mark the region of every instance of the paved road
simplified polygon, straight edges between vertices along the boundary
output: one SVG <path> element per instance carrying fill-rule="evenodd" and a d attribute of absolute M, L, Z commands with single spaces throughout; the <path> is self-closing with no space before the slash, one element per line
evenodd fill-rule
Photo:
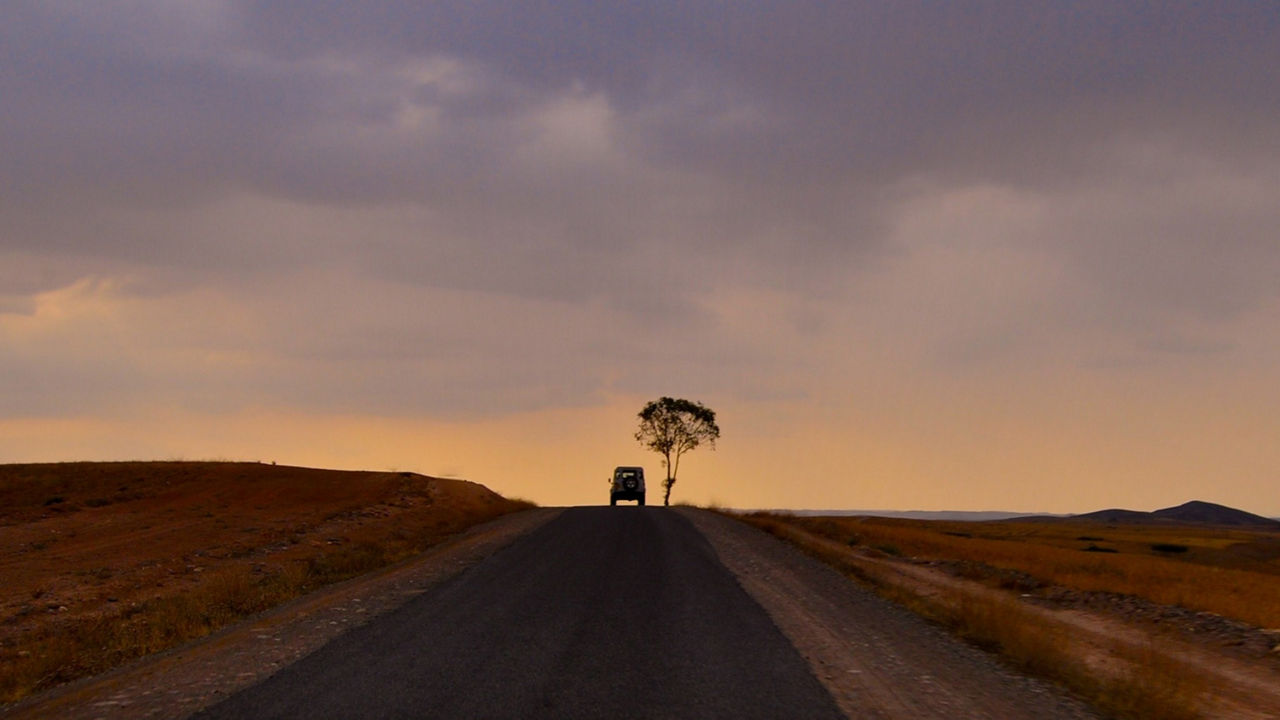
<path fill-rule="evenodd" d="M 199 718 L 647 718 L 839 718 L 843 715 L 791 645 L 718 560 L 710 545 L 684 517 L 668 509 L 627 507 L 573 508 L 457 579 L 334 641 L 312 655 L 202 713 Z"/>

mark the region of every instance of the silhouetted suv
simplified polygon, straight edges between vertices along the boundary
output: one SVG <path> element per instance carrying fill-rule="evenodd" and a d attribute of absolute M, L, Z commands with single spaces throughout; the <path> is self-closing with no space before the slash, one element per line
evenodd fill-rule
<path fill-rule="evenodd" d="M 616 505 L 618 500 L 635 500 L 641 506 L 645 505 L 645 490 L 644 471 L 642 467 L 628 467 L 624 466 L 615 468 L 611 482 L 610 505 Z"/>

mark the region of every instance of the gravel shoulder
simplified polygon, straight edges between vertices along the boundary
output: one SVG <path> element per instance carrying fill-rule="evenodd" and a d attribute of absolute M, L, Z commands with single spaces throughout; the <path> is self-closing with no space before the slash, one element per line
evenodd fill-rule
<path fill-rule="evenodd" d="M 712 544 L 721 562 L 737 577 L 740 584 L 764 609 L 810 665 L 812 671 L 849 718 L 939 718 L 980 717 L 1058 719 L 1099 718 L 1094 711 L 1055 686 L 1016 673 L 982 651 L 965 644 L 913 614 L 852 583 L 837 572 L 756 529 L 717 514 L 689 508 L 679 509 Z"/>
<path fill-rule="evenodd" d="M 149 657 L 103 675 L 78 681 L 1 709 L 0 718 L 11 720 L 56 717 L 67 720 L 148 718 L 157 720 L 184 718 L 306 656 L 334 638 L 450 580 L 507 545 L 560 515 L 561 509 L 536 509 L 508 515 L 478 526 L 430 550 L 394 566 L 323 589 L 193 643 Z"/>

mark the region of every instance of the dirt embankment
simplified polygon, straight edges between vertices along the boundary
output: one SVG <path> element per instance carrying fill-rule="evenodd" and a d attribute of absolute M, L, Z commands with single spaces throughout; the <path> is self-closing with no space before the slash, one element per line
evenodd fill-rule
<path fill-rule="evenodd" d="M 477 484 L 398 472 L 347 472 L 246 463 L 142 462 L 134 463 L 76 463 L 0 466 L 0 573 L 5 583 L 0 609 L 0 703 L 73 679 L 101 672 L 133 658 L 202 636 L 240 617 L 260 611 L 321 586 L 395 562 L 478 523 L 529 505 L 506 499 Z"/>

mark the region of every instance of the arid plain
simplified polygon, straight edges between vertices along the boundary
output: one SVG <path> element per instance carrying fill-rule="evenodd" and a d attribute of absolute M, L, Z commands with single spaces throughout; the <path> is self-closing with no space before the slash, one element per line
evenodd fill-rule
<path fill-rule="evenodd" d="M 324 597 L 327 586 L 415 558 L 483 522 L 531 508 L 527 502 L 503 498 L 478 484 L 401 472 L 347 472 L 229 462 L 15 464 L 0 467 L 0 567 L 6 586 L 0 601 L 0 701 L 10 704 L 175 646 L 189 644 L 301 596 Z M 847 575 L 851 594 L 868 587 L 995 656 L 1012 670 L 1051 680 L 1113 717 L 1277 717 L 1280 708 L 1280 531 L 1273 522 L 1194 502 L 1155 517 L 1144 514 L 1102 513 L 1083 518 L 969 522 L 724 513 L 796 546 Z M 784 629 L 835 698 L 854 675 L 832 681 L 821 672 L 842 661 L 805 648 L 794 629 Z M 750 592 L 753 580 L 738 574 Z"/>
<path fill-rule="evenodd" d="M 790 543 L 1035 675 L 1052 678 L 1076 690 L 1106 711 L 1122 717 L 1280 717 L 1280 537 L 1280 523 L 1212 504 L 1192 502 L 1154 515 L 1123 511 L 1100 512 L 1077 518 L 1046 518 L 985 522 L 953 522 L 864 517 L 802 517 L 765 513 L 744 516 L 747 521 Z"/>
<path fill-rule="evenodd" d="M 237 620 L 333 582 L 374 570 L 423 550 L 466 528 L 529 504 L 508 500 L 474 483 L 395 472 L 346 472 L 246 463 L 206 462 L 74 463 L 0 466 L 0 575 L 5 579 L 0 611 L 0 702 L 9 702 L 69 680 L 98 673 L 132 659 L 200 637 Z"/>

